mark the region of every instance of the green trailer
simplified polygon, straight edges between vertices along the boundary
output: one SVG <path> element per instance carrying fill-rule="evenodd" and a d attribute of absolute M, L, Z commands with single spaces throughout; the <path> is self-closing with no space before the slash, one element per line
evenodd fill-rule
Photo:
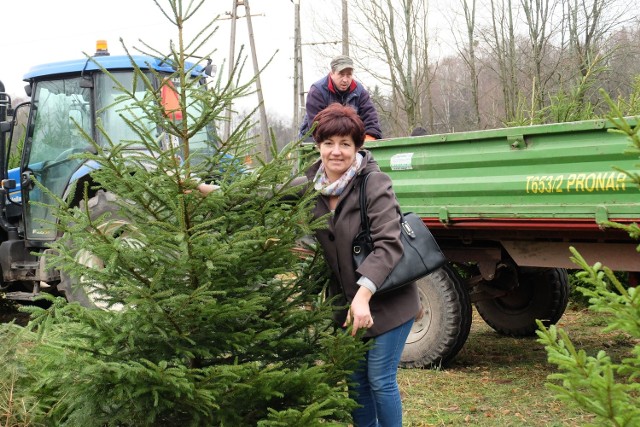
<path fill-rule="evenodd" d="M 416 212 L 430 228 L 451 262 L 448 266 L 422 280 L 419 284 L 426 316 L 414 326 L 403 355 L 404 366 L 433 366 L 449 362 L 462 347 L 467 338 L 471 324 L 471 303 L 475 305 L 482 318 L 499 333 L 514 336 L 534 335 L 536 328 L 535 318 L 552 325 L 558 321 L 566 308 L 569 290 L 566 269 L 577 268 L 570 260 L 569 246 L 574 246 L 591 264 L 600 261 L 614 270 L 630 272 L 632 279 L 640 272 L 640 256 L 636 249 L 638 245 L 626 232 L 602 226 L 605 221 L 627 224 L 640 221 L 640 191 L 621 170 L 638 172 L 638 157 L 627 152 L 631 143 L 627 136 L 615 131 L 614 124 L 604 119 L 558 124 L 389 139 L 366 143 L 382 170 L 390 175 L 402 210 Z M 636 119 L 629 119 L 630 124 L 637 125 Z"/>

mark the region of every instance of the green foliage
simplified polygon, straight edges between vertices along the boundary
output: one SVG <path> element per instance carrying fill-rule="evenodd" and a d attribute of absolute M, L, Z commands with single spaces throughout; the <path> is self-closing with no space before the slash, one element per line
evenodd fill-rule
<path fill-rule="evenodd" d="M 548 378 L 557 381 L 548 385 L 559 398 L 570 402 L 592 413 L 597 417 L 598 425 L 633 426 L 640 424 L 640 349 L 640 292 L 638 288 L 632 287 L 626 288 L 615 273 L 598 262 L 591 267 L 575 249 L 571 248 L 573 254 L 572 261 L 583 269 L 575 276 L 586 285 L 578 288 L 588 299 L 591 310 L 608 315 L 608 323 L 603 332 L 618 331 L 637 342 L 629 356 L 619 361 L 611 359 L 604 351 L 600 351 L 594 356 L 588 356 L 585 351 L 576 349 L 566 332 L 553 326 L 547 329 L 538 321 L 540 329 L 538 332 L 539 340 L 545 346 L 549 361 L 561 370 Z M 632 145 L 629 151 L 636 154 L 640 153 L 639 127 L 632 127 L 622 116 L 620 108 L 606 97 L 613 110 L 610 119 L 616 123 L 618 132 L 622 132 L 629 136 Z M 607 225 L 626 230 L 635 239 L 640 238 L 640 230 L 637 224 L 626 225 L 610 223 Z M 635 173 L 627 172 L 631 180 L 640 187 L 640 176 Z"/>
<path fill-rule="evenodd" d="M 584 294 L 581 290 L 581 286 L 582 282 L 581 275 L 582 270 L 569 270 L 569 282 L 570 292 L 569 299 L 574 308 L 588 308 L 589 304 L 589 296 Z M 613 273 L 619 282 L 625 284 L 629 284 L 629 277 L 630 273 L 622 271 L 615 271 Z M 608 285 L 610 283 L 606 281 Z"/>
<path fill-rule="evenodd" d="M 568 91 L 559 91 L 551 97 L 551 101 L 549 106 L 545 112 L 545 123 L 558 123 L 574 121 L 587 120 L 596 118 L 593 104 L 584 98 L 584 92 L 587 90 L 581 85 Z M 585 81 L 584 85 L 590 86 Z"/>
<path fill-rule="evenodd" d="M 600 98 L 593 95 L 597 90 L 598 80 L 608 68 L 604 63 L 605 58 L 597 57 L 585 72 L 572 82 L 571 80 L 566 84 L 550 95 L 545 106 L 536 110 L 529 100 L 521 96 L 519 100 L 515 118 L 505 125 L 510 126 L 523 126 L 550 123 L 559 123 L 575 121 L 598 119 L 607 115 L 600 106 L 605 105 Z M 636 77 L 631 93 L 628 99 L 620 97 L 616 102 L 622 115 L 631 115 L 640 113 L 640 77 Z M 609 98 L 604 93 L 604 100 L 611 106 Z"/>
<path fill-rule="evenodd" d="M 121 102 L 145 112 L 145 117 L 129 116 L 128 125 L 138 133 L 139 141 L 113 141 L 102 147 L 85 135 L 95 147 L 95 154 L 79 154 L 101 166 L 91 175 L 101 190 L 111 195 L 111 209 L 96 216 L 88 199 L 95 189 L 84 186 L 85 201 L 78 208 L 58 199 L 57 213 L 62 234 L 49 261 L 105 309 L 90 309 L 49 295 L 50 308 L 29 307 L 31 323 L 13 338 L 15 351 L 10 364 L 16 396 L 32 405 L 33 422 L 58 426 L 208 426 L 213 425 L 310 426 L 348 423 L 355 402 L 347 396 L 347 378 L 364 351 L 364 343 L 333 329 L 331 303 L 320 296 L 328 278 L 325 263 L 317 251 L 302 258 L 294 249 L 299 240 L 321 224 L 312 220 L 313 190 L 294 185 L 291 172 L 299 153 L 293 144 L 278 154 L 272 141 L 272 162 L 253 161 L 257 166 L 249 171 L 241 160 L 252 149 L 247 143 L 248 126 L 241 126 L 208 157 L 189 151 L 189 137 L 221 116 L 226 106 L 248 86 L 219 82 L 214 89 L 201 92 L 185 70 L 181 28 L 201 3 L 183 8 L 180 1 L 169 1 L 164 14 L 179 24 L 178 48 L 167 58 L 174 66 L 182 116 L 187 117 L 186 99 L 196 99 L 205 106 L 200 115 L 181 121 L 171 120 L 163 111 L 158 92 L 139 72 L 139 83 L 148 88 L 144 99 L 133 99 L 134 89 L 122 87 Z M 156 136 L 140 125 L 151 118 L 165 134 L 175 136 L 184 144 L 162 152 Z M 195 188 L 199 181 L 214 179 L 220 189 L 204 197 Z M 188 46 L 201 46 L 201 40 Z"/>
<path fill-rule="evenodd" d="M 594 83 L 584 78 L 574 87 L 566 89 L 560 89 L 549 98 L 549 103 L 547 106 L 535 111 L 525 111 L 525 107 L 521 101 L 515 119 L 506 124 L 508 126 L 523 126 L 550 123 L 560 123 L 573 121 L 588 120 L 598 117 L 591 102 L 585 99 L 584 95 L 588 88 Z"/>
<path fill-rule="evenodd" d="M 627 116 L 632 115 L 640 115 L 640 75 L 636 75 L 631 88 L 631 92 L 627 100 L 623 97 L 618 97 L 616 100 L 616 104 L 615 109 L 620 113 L 618 114 Z"/>
<path fill-rule="evenodd" d="M 529 109 L 528 100 L 521 97 L 519 101 L 516 116 L 507 126 L 523 126 L 550 123 L 557 123 L 595 119 L 606 117 L 607 113 L 603 111 L 599 104 L 605 105 L 599 98 L 594 103 L 587 95 L 596 89 L 597 78 L 605 71 L 605 67 L 598 65 L 597 61 L 588 72 L 572 86 L 558 88 L 556 92 L 549 96 L 548 105 L 538 110 Z M 636 76 L 628 98 L 619 97 L 613 102 L 606 93 L 600 91 L 602 98 L 616 112 L 614 116 L 620 117 L 640 114 L 640 76 Z"/>
<path fill-rule="evenodd" d="M 561 371 L 548 376 L 556 382 L 547 384 L 561 400 L 568 401 L 597 416 L 598 425 L 627 426 L 637 425 L 640 420 L 640 404 L 638 376 L 640 369 L 640 345 L 636 345 L 632 352 L 631 356 L 618 362 L 612 360 L 602 349 L 594 356 L 587 355 L 585 351 L 576 349 L 566 332 L 553 326 L 545 328 L 540 321 L 539 341 L 546 347 L 549 362 L 556 365 Z M 609 322 L 604 331 L 620 330 L 637 340 L 640 336 L 640 292 L 635 288 L 625 289 L 610 269 L 597 264 L 591 267 L 572 247 L 573 259 L 583 270 L 579 276 L 589 287 L 579 288 L 589 299 L 591 309 L 598 312 L 610 314 Z M 613 285 L 614 290 L 607 284 L 606 279 Z"/>
<path fill-rule="evenodd" d="M 0 357 L 3 362 L 3 369 L 0 370 L 0 423 L 4 426 L 34 426 L 39 424 L 35 423 L 32 415 L 35 411 L 35 401 L 32 397 L 21 394 L 16 388 L 16 383 L 22 376 L 26 375 L 28 367 L 15 362 L 25 354 L 25 350 L 28 348 L 23 341 L 19 338 L 23 330 L 17 324 L 12 322 L 3 325 L 0 329 L 0 342 L 4 343 L 0 351 Z"/>
<path fill-rule="evenodd" d="M 569 300 L 574 307 L 587 308 L 588 306 L 588 298 L 581 292 L 578 289 L 580 285 L 580 280 L 577 276 L 577 272 L 581 270 L 568 270 L 569 287 L 570 289 Z"/>
<path fill-rule="evenodd" d="M 23 132 L 18 142 L 15 149 L 11 150 L 9 154 L 8 165 L 8 169 L 10 169 L 18 167 L 20 163 L 20 157 L 24 143 L 25 134 Z"/>

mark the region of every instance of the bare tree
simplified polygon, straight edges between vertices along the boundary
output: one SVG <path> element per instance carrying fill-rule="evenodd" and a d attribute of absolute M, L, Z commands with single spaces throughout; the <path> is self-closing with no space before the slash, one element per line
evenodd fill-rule
<path fill-rule="evenodd" d="M 604 57 L 611 53 L 603 51 L 603 43 L 615 27 L 620 26 L 624 23 L 624 14 L 627 10 L 617 8 L 619 3 L 615 0 L 564 0 L 565 14 L 568 24 L 569 46 L 579 73 L 579 77 L 583 80 L 589 76 L 596 79 L 597 75 L 594 70 L 605 71 L 599 67 Z M 586 95 L 583 91 L 578 97 L 583 101 Z"/>
<path fill-rule="evenodd" d="M 558 34 L 562 35 L 562 18 L 556 26 L 554 18 L 556 18 L 555 10 L 559 3 L 559 0 L 521 0 L 520 4 L 524 13 L 528 36 L 530 55 L 528 62 L 531 73 L 530 77 L 532 81 L 531 96 L 531 115 L 546 105 L 550 81 L 557 71 L 561 55 L 552 55 L 552 38 Z"/>
<path fill-rule="evenodd" d="M 383 110 L 384 106 L 379 106 L 382 114 L 389 114 L 393 126 L 392 133 L 396 135 L 406 135 L 415 127 L 423 122 L 422 99 L 430 99 L 429 92 L 432 76 L 429 71 L 428 49 L 429 43 L 427 28 L 427 4 L 425 0 L 355 0 L 354 5 L 360 11 L 355 16 L 355 20 L 364 37 L 352 37 L 352 44 L 358 54 L 355 58 L 374 78 L 383 88 L 390 88 L 391 110 Z M 369 65 L 364 61 L 369 59 Z M 425 105 L 430 106 L 430 100 Z"/>
<path fill-rule="evenodd" d="M 464 48 L 458 50 L 468 69 L 469 73 L 470 87 L 472 98 L 472 118 L 476 128 L 480 128 L 480 117 L 478 68 L 478 64 L 476 58 L 476 46 L 477 42 L 476 37 L 476 0 L 459 0 L 464 13 L 466 36 L 466 44 Z"/>
<path fill-rule="evenodd" d="M 503 100 L 504 117 L 507 122 L 513 120 L 516 116 L 520 93 L 517 77 L 516 39 L 512 0 L 490 0 L 490 9 L 491 13 L 490 30 L 485 32 L 485 42 L 491 52 L 492 65 L 500 80 Z"/>
<path fill-rule="evenodd" d="M 603 50 L 610 53 L 606 60 L 607 64 L 608 72 L 599 79 L 598 86 L 602 88 L 613 97 L 620 96 L 626 97 L 633 91 L 634 81 L 640 80 L 640 61 L 637 60 L 640 55 L 640 18 L 636 18 L 637 21 L 614 32 L 603 44 Z"/>
<path fill-rule="evenodd" d="M 586 76 L 589 65 L 594 59 L 594 55 L 597 55 L 598 42 L 595 38 L 600 31 L 600 22 L 605 4 L 604 0 L 593 0 L 590 6 L 587 3 L 588 0 L 565 0 L 566 12 L 566 17 L 569 24 L 569 39 L 570 47 L 573 51 L 576 57 L 581 75 Z"/>
<path fill-rule="evenodd" d="M 363 81 L 377 93 L 373 97 L 381 115 L 385 136 L 407 135 L 418 124 L 433 132 L 459 131 L 512 124 L 528 124 L 581 119 L 598 112 L 598 88 L 604 88 L 615 95 L 628 96 L 633 90 L 634 78 L 640 71 L 640 63 L 635 59 L 640 49 L 637 9 L 623 8 L 622 0 L 456 0 L 457 10 L 452 8 L 449 16 L 455 40 L 454 50 L 436 58 L 428 53 L 431 46 L 427 22 L 428 0 L 350 0 L 350 37 L 351 55 L 357 63 L 357 73 L 370 74 L 373 79 Z M 327 42 L 340 39 L 335 19 L 339 14 L 339 0 L 332 0 L 334 4 L 333 22 L 325 21 L 315 36 Z M 637 20 L 625 29 L 625 19 Z M 337 53 L 335 44 L 326 46 Z M 442 13 L 450 9 L 439 8 L 438 12 Z"/>
<path fill-rule="evenodd" d="M 434 103 L 436 106 L 434 109 L 434 119 L 435 121 L 432 132 L 437 133 L 460 131 L 476 129 L 475 124 L 471 123 L 468 118 L 472 115 L 468 98 L 468 82 L 467 77 L 459 70 L 465 67 L 464 61 L 459 56 L 449 56 L 442 59 L 438 66 L 438 70 L 437 77 L 434 82 L 432 92 Z"/>

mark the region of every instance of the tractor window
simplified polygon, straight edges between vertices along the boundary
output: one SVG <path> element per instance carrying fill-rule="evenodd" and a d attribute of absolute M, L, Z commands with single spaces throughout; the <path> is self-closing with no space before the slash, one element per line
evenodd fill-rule
<path fill-rule="evenodd" d="M 190 154 L 195 161 L 199 161 L 205 159 L 210 156 L 215 148 L 216 139 L 215 126 L 211 124 L 207 127 L 202 129 L 189 139 Z M 161 99 L 165 116 L 171 119 L 176 123 L 180 123 L 184 118 L 181 112 L 178 97 L 179 81 L 166 80 L 161 88 Z M 196 86 L 195 93 L 191 89 L 187 94 L 187 119 L 190 127 L 203 113 L 203 105 L 201 101 L 196 101 L 199 90 L 206 90 L 206 86 Z M 173 137 L 168 139 L 173 146 L 178 146 L 179 142 Z"/>
<path fill-rule="evenodd" d="M 32 103 L 35 117 L 33 139 L 30 156 L 30 164 L 60 159 L 68 158 L 68 153 L 84 151 L 90 146 L 89 142 L 83 137 L 82 132 L 91 135 L 92 131 L 92 113 L 90 101 L 90 89 L 80 88 L 80 78 L 59 80 L 45 81 L 38 83 L 35 96 Z"/>
<path fill-rule="evenodd" d="M 98 75 L 96 95 L 98 117 L 113 143 L 140 141 L 140 136 L 133 128 L 140 128 L 142 132 L 151 132 L 152 137 L 156 137 L 160 134 L 155 125 L 147 116 L 153 110 L 143 111 L 144 101 L 151 99 L 139 78 L 135 79 L 133 72 L 111 73 L 123 87 L 134 92 L 135 100 L 123 93 L 110 77 L 105 75 Z M 174 81 L 163 85 L 161 89 L 161 100 L 166 116 L 179 123 L 183 118 L 179 110 L 179 104 L 177 96 L 177 85 Z M 210 155 L 214 146 L 215 137 L 211 127 L 201 130 L 190 139 L 190 149 L 191 153 L 197 152 L 202 156 Z M 188 101 L 187 115 L 189 121 L 202 114 L 201 103 L 189 97 Z M 160 141 L 163 149 L 180 146 L 181 142 L 174 137 L 165 134 L 164 140 Z M 105 136 L 98 134 L 98 141 L 104 143 Z M 148 74 L 149 81 L 153 81 L 153 76 Z M 126 122 L 131 122 L 134 127 Z"/>
<path fill-rule="evenodd" d="M 134 91 L 135 100 L 121 91 L 111 77 L 103 74 L 96 75 L 96 104 L 98 121 L 104 128 L 112 144 L 138 142 L 141 138 L 127 122 L 131 122 L 135 128 L 139 128 L 142 133 L 155 131 L 155 125 L 147 116 L 137 101 L 143 101 L 146 96 L 146 88 L 138 78 L 134 89 L 134 74 L 130 71 L 125 72 L 113 72 L 112 75 L 123 88 Z M 105 145 L 105 136 L 98 132 L 98 141 Z M 147 78 L 153 78 L 150 74 Z"/>
<path fill-rule="evenodd" d="M 23 187 L 23 200 L 31 201 L 25 207 L 25 226 L 27 238 L 31 240 L 52 240 L 56 235 L 54 210 L 46 205 L 56 205 L 54 196 L 62 197 L 71 177 L 83 160 L 72 155 L 90 150 L 92 146 L 83 133 L 90 136 L 92 132 L 92 110 L 90 100 L 90 89 L 80 87 L 80 77 L 36 82 L 35 91 L 32 101 L 30 122 L 33 127 L 32 140 L 25 147 L 23 161 L 26 167 L 33 175 L 48 191 L 42 191 L 37 185 L 30 189 Z"/>

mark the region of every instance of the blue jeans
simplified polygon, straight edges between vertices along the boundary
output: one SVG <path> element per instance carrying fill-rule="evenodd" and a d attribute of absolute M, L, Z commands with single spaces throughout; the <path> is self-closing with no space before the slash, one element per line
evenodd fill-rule
<path fill-rule="evenodd" d="M 383 427 L 402 427 L 402 405 L 397 380 L 397 369 L 404 346 L 414 321 L 412 318 L 411 320 L 383 334 L 372 339 L 373 345 L 366 353 L 358 368 L 351 376 L 353 397 L 361 407 L 354 410 L 352 414 L 355 426 L 360 427 L 378 426 Z"/>

